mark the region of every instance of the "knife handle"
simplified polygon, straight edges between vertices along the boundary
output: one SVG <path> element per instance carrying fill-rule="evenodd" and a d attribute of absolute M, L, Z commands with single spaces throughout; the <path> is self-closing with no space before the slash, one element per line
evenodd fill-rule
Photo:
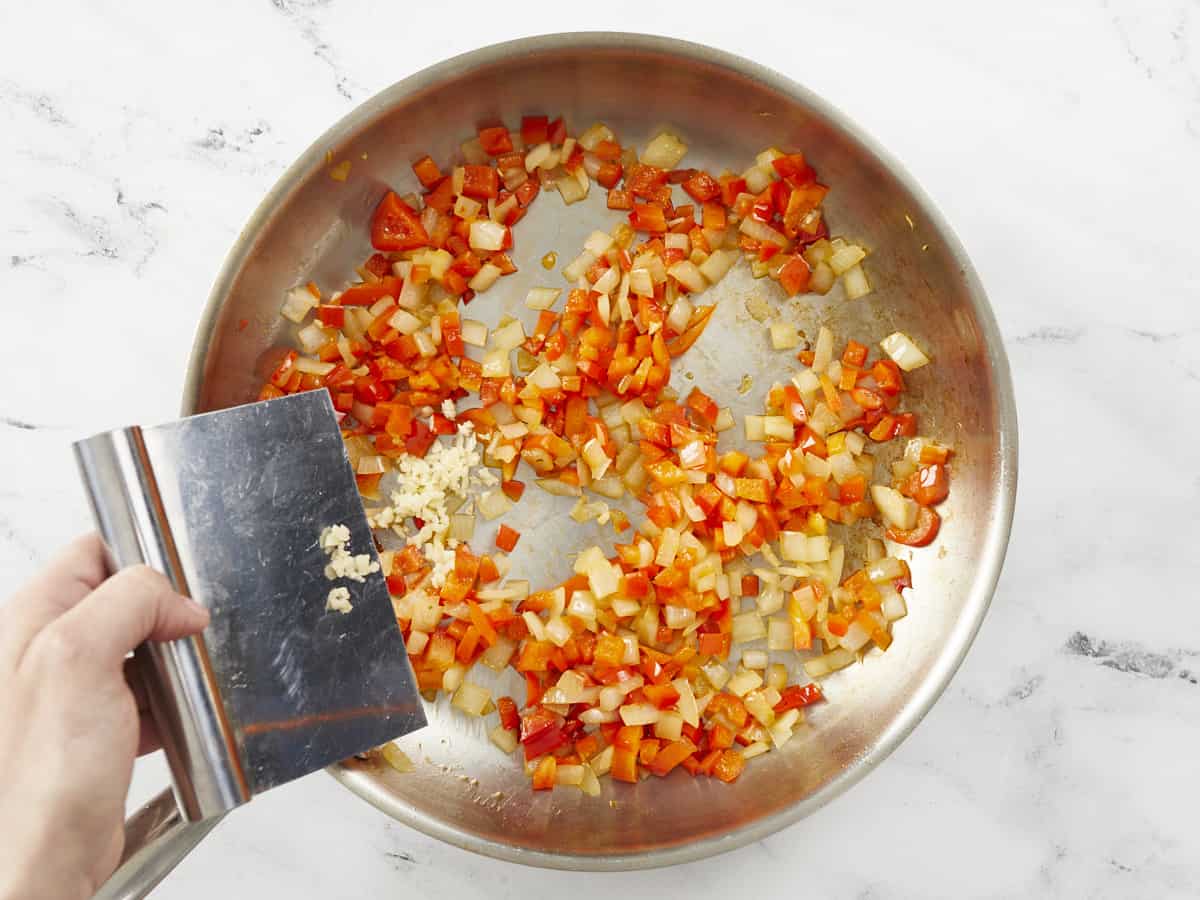
<path fill-rule="evenodd" d="M 223 819 L 223 814 L 190 824 L 184 820 L 170 788 L 162 791 L 130 817 L 125 824 L 125 846 L 119 866 L 94 896 L 93 900 L 140 900 L 148 895 L 209 832 Z"/>
<path fill-rule="evenodd" d="M 203 634 L 170 642 L 146 642 L 134 652 L 150 708 L 171 770 L 178 810 L 184 820 L 192 822 L 223 814 L 250 799 L 250 791 L 210 665 Z M 75 454 L 100 534 L 104 542 L 110 572 L 143 562 L 165 574 L 178 594 L 191 595 L 166 517 L 153 468 L 140 428 L 133 427 L 104 433 L 74 444 Z"/>

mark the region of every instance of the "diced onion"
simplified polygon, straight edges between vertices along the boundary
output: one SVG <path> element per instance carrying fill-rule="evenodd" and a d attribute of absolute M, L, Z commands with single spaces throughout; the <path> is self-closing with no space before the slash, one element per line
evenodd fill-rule
<path fill-rule="evenodd" d="M 484 354 L 481 362 L 482 376 L 490 378 L 503 378 L 511 375 L 511 362 L 509 350 L 494 349 Z"/>
<path fill-rule="evenodd" d="M 563 269 L 563 274 L 566 279 L 573 282 L 583 278 L 585 274 L 591 267 L 595 263 L 597 258 L 595 254 L 585 250 Z"/>
<path fill-rule="evenodd" d="M 681 260 L 668 268 L 668 274 L 693 293 L 703 292 L 707 286 L 707 281 L 698 267 L 688 260 Z"/>
<path fill-rule="evenodd" d="M 670 710 L 661 712 L 659 718 L 654 724 L 654 735 L 658 738 L 669 741 L 679 741 L 682 737 L 683 717 L 679 712 Z"/>
<path fill-rule="evenodd" d="M 790 709 L 779 716 L 773 724 L 768 728 L 772 741 L 777 749 L 781 747 L 792 737 L 794 728 L 801 715 L 801 711 L 797 709 Z"/>
<path fill-rule="evenodd" d="M 749 692 L 762 686 L 763 681 L 760 675 L 752 670 L 740 669 L 733 676 L 725 686 L 726 690 L 738 697 L 743 697 Z"/>
<path fill-rule="evenodd" d="M 902 595 L 898 592 L 892 592 L 884 598 L 883 602 L 880 609 L 884 617 L 890 622 L 907 616 L 907 607 Z"/>
<path fill-rule="evenodd" d="M 418 331 L 422 326 L 422 321 L 406 310 L 402 308 L 397 310 L 388 320 L 388 325 L 402 334 L 411 335 Z"/>
<path fill-rule="evenodd" d="M 772 346 L 776 350 L 782 350 L 791 349 L 799 345 L 799 333 L 795 326 L 789 323 L 776 320 L 768 327 Z"/>
<path fill-rule="evenodd" d="M 930 363 L 929 357 L 916 345 L 912 338 L 902 332 L 897 331 L 882 340 L 880 346 L 903 371 L 911 371 Z"/>
<path fill-rule="evenodd" d="M 712 252 L 705 261 L 698 266 L 700 272 L 709 283 L 715 284 L 723 278 L 736 262 L 740 254 L 734 250 L 717 249 Z"/>
<path fill-rule="evenodd" d="M 769 657 L 766 651 L 760 650 L 745 650 L 742 655 L 741 663 L 744 668 L 754 670 L 765 670 L 769 661 Z"/>
<path fill-rule="evenodd" d="M 543 310 L 550 309 L 558 299 L 563 290 L 556 288 L 535 288 L 530 289 L 525 299 L 525 303 L 526 307 L 536 310 Z"/>
<path fill-rule="evenodd" d="M 493 744 L 506 754 L 511 754 L 516 750 L 519 744 L 519 737 L 515 730 L 505 728 L 501 725 L 498 725 L 489 731 L 489 738 Z"/>
<path fill-rule="evenodd" d="M 668 527 L 663 529 L 657 553 L 654 561 L 657 566 L 667 567 L 673 564 L 679 547 L 680 533 L 673 528 Z"/>
<path fill-rule="evenodd" d="M 856 658 L 855 654 L 844 648 L 839 647 L 820 657 L 806 661 L 804 665 L 805 672 L 812 678 L 816 679 L 850 665 Z"/>
<path fill-rule="evenodd" d="M 512 503 L 507 496 L 498 490 L 483 492 L 479 497 L 477 504 L 480 515 L 490 521 L 502 515 L 512 507 Z"/>
<path fill-rule="evenodd" d="M 565 204 L 569 205 L 585 198 L 589 191 L 590 182 L 587 178 L 586 173 L 580 168 L 579 173 L 583 178 L 577 177 L 568 172 L 555 180 L 554 185 L 559 192 Z"/>
<path fill-rule="evenodd" d="M 464 681 L 466 672 L 465 667 L 458 663 L 454 663 L 444 672 L 442 682 L 442 690 L 448 693 L 455 693 Z"/>
<path fill-rule="evenodd" d="M 526 337 L 523 326 L 519 319 L 514 320 L 498 328 L 493 332 L 492 341 L 493 347 L 506 352 L 517 348 L 525 341 Z"/>
<path fill-rule="evenodd" d="M 903 576 L 905 568 L 899 559 L 892 557 L 883 557 L 870 564 L 867 568 L 867 577 L 873 582 L 879 584 L 892 581 Z M 882 553 L 882 545 L 880 549 Z"/>
<path fill-rule="evenodd" d="M 843 276 L 843 285 L 847 299 L 852 300 L 857 299 L 870 293 L 871 287 L 863 269 L 860 265 L 847 270 Z"/>
<path fill-rule="evenodd" d="M 464 343 L 472 346 L 483 347 L 487 344 L 488 328 L 484 323 L 473 319 L 463 319 L 461 322 L 461 336 Z"/>
<path fill-rule="evenodd" d="M 791 561 L 805 563 L 823 562 L 829 558 L 830 544 L 828 535 L 808 536 L 802 532 L 782 531 L 780 535 L 780 552 L 784 559 Z"/>
<path fill-rule="evenodd" d="M 306 287 L 300 286 L 293 288 L 286 292 L 284 301 L 281 311 L 281 315 L 288 320 L 298 324 L 305 318 L 310 311 L 318 305 L 319 301 Z"/>
<path fill-rule="evenodd" d="M 614 244 L 614 239 L 611 234 L 598 230 L 594 230 L 589 236 L 584 243 L 584 249 L 592 254 L 594 259 L 597 259 L 605 254 Z"/>
<path fill-rule="evenodd" d="M 479 271 L 468 283 L 469 289 L 479 292 L 485 291 L 489 288 L 498 280 L 502 273 L 499 267 L 489 262 L 483 265 Z"/>
<path fill-rule="evenodd" d="M 833 334 L 828 328 L 821 326 L 814 349 L 814 359 L 811 367 L 814 372 L 821 373 L 828 367 L 833 358 Z"/>
<path fill-rule="evenodd" d="M 557 478 L 540 478 L 535 481 L 538 487 L 550 494 L 558 496 L 579 496 L 581 492 L 578 486 L 563 481 Z"/>
<path fill-rule="evenodd" d="M 718 691 L 722 690 L 730 680 L 731 674 L 726 668 L 714 659 L 708 663 L 702 666 L 702 670 L 709 683 Z"/>
<path fill-rule="evenodd" d="M 468 245 L 473 249 L 489 252 L 498 251 L 502 249 L 507 231 L 505 226 L 490 220 L 480 219 L 472 222 L 469 229 Z"/>
<path fill-rule="evenodd" d="M 766 416 L 762 418 L 764 440 L 779 440 L 791 442 L 794 438 L 794 424 L 787 418 L 783 416 Z"/>
<path fill-rule="evenodd" d="M 745 415 L 744 420 L 745 436 L 748 441 L 764 441 L 766 438 L 765 431 L 764 416 L 752 415 Z"/>
<path fill-rule="evenodd" d="M 836 277 L 831 269 L 826 262 L 819 262 L 813 267 L 809 282 L 809 291 L 823 295 L 829 292 L 835 281 Z"/>
<path fill-rule="evenodd" d="M 872 485 L 870 490 L 872 500 L 878 508 L 887 524 L 904 531 L 911 530 L 916 524 L 918 512 L 918 506 L 914 501 L 902 495 L 894 489 L 883 485 Z"/>
<path fill-rule="evenodd" d="M 483 150 L 479 137 L 475 137 L 461 143 L 460 150 L 466 163 L 474 165 L 482 165 L 488 163 L 488 154 Z"/>
<path fill-rule="evenodd" d="M 672 306 L 666 321 L 667 326 L 677 333 L 681 333 L 685 330 L 694 310 L 693 304 L 684 297 L 679 297 Z"/>
<path fill-rule="evenodd" d="M 857 651 L 867 644 L 870 640 L 871 632 L 856 620 L 850 624 L 845 635 L 840 638 L 841 645 L 848 650 L 853 651 Z"/>
<path fill-rule="evenodd" d="M 392 768 L 398 772 L 403 773 L 414 771 L 415 767 L 410 758 L 394 743 L 389 742 L 381 747 L 381 753 L 387 763 Z"/>
<path fill-rule="evenodd" d="M 478 217 L 482 204 L 477 200 L 460 194 L 456 200 L 454 207 L 454 214 L 460 218 L 470 220 Z"/>
<path fill-rule="evenodd" d="M 424 652 L 429 640 L 429 634 L 425 632 L 413 629 L 410 633 L 408 640 L 406 642 L 406 651 L 411 656 L 418 656 Z"/>
<path fill-rule="evenodd" d="M 469 715 L 476 716 L 481 716 L 491 699 L 491 693 L 487 689 L 464 680 L 452 698 L 451 705 L 457 709 Z"/>
<path fill-rule="evenodd" d="M 593 151 L 600 143 L 608 141 L 615 141 L 616 137 L 612 130 L 602 122 L 597 122 L 585 130 L 578 138 L 579 145 L 588 151 Z"/>
<path fill-rule="evenodd" d="M 664 619 L 668 628 L 675 629 L 683 629 L 693 624 L 696 620 L 696 615 L 695 611 L 689 608 L 680 606 L 666 605 L 663 609 Z"/>
<path fill-rule="evenodd" d="M 742 173 L 742 177 L 746 180 L 747 188 L 751 193 L 760 193 L 768 187 L 769 187 L 773 179 L 773 169 L 769 166 L 755 165 Z"/>
<path fill-rule="evenodd" d="M 527 377 L 528 383 L 532 384 L 539 389 L 545 391 L 556 390 L 561 387 L 562 382 L 560 377 L 550 366 L 545 363 L 540 363 Z"/>
<path fill-rule="evenodd" d="M 860 247 L 853 245 L 847 245 L 836 250 L 828 259 L 828 263 L 835 275 L 840 276 L 856 266 L 866 257 L 866 252 Z"/>
<path fill-rule="evenodd" d="M 647 145 L 641 156 L 641 160 L 644 164 L 667 170 L 674 169 L 687 153 L 687 146 L 677 137 L 667 132 L 662 132 L 652 139 Z"/>
<path fill-rule="evenodd" d="M 748 237 L 758 241 L 772 243 L 782 248 L 787 246 L 788 240 L 786 236 L 758 219 L 748 216 L 739 223 L 739 231 Z"/>
<path fill-rule="evenodd" d="M 615 751 L 615 746 L 610 744 L 591 759 L 589 764 L 592 770 L 598 777 L 608 773 L 611 769 L 612 762 Z"/>
<path fill-rule="evenodd" d="M 759 614 L 765 617 L 770 616 L 782 609 L 784 604 L 784 591 L 779 585 L 767 585 L 760 593 L 756 601 L 756 607 Z"/>
<path fill-rule="evenodd" d="M 295 361 L 295 366 L 297 370 L 303 373 L 319 376 L 324 376 L 330 373 L 336 366 L 332 363 L 318 360 L 303 356 L 298 356 Z"/>
<path fill-rule="evenodd" d="M 524 158 L 524 166 L 527 172 L 532 172 L 538 168 L 550 168 L 557 163 L 557 156 L 548 142 L 544 142 L 530 149 Z M 555 159 L 549 166 L 543 164 L 550 162 L 552 155 Z"/>
<path fill-rule="evenodd" d="M 645 268 L 634 267 L 629 273 L 630 283 L 629 288 L 631 293 L 640 296 L 652 296 L 654 293 L 654 283 L 650 271 Z"/>
<path fill-rule="evenodd" d="M 515 643 L 502 635 L 499 635 L 495 643 L 480 656 L 480 662 L 497 672 L 503 671 L 511 659 L 516 649 Z"/>
<path fill-rule="evenodd" d="M 618 286 L 620 282 L 621 276 L 620 270 L 615 267 L 610 267 L 604 271 L 592 286 L 592 290 L 603 295 L 611 294 Z M 604 311 L 602 314 L 606 321 L 610 316 L 609 311 Z"/>
<path fill-rule="evenodd" d="M 732 643 L 737 644 L 749 642 L 763 638 L 767 636 L 767 629 L 761 616 L 754 611 L 733 616 L 732 633 Z"/>
<path fill-rule="evenodd" d="M 619 708 L 619 714 L 624 724 L 629 726 L 652 725 L 659 720 L 661 713 L 655 706 L 647 703 L 625 704 Z"/>

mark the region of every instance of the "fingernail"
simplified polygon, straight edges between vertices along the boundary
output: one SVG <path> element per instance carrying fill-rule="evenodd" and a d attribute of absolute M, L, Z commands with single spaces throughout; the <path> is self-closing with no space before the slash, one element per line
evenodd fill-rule
<path fill-rule="evenodd" d="M 209 612 L 205 607 L 189 597 L 181 597 L 184 604 L 195 614 L 199 617 L 209 618 Z"/>

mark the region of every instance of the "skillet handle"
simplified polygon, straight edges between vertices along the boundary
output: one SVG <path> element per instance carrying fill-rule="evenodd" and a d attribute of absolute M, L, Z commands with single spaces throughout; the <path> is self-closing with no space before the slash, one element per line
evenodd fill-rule
<path fill-rule="evenodd" d="M 132 815 L 125 823 L 125 846 L 119 866 L 94 896 L 94 900 L 140 900 L 148 895 L 224 817 L 219 816 L 192 823 L 184 821 L 171 789 L 167 788 Z"/>

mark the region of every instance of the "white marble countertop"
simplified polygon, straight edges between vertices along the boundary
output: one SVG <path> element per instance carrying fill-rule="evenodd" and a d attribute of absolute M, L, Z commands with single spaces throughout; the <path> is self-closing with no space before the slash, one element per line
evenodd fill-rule
<path fill-rule="evenodd" d="M 846 897 L 1180 897 L 1200 894 L 1200 837 L 1194 812 L 1200 774 L 1200 606 L 1193 598 L 1199 480 L 1192 462 L 1200 432 L 1200 286 L 1194 245 L 1200 200 L 1200 9 L 1195 0 L 898 4 L 874 0 L 838 7 L 761 1 L 747 14 L 728 4 L 659 5 L 618 0 L 581 12 L 578 4 L 535 2 L 450 17 L 442 7 L 361 0 L 225 0 L 186 10 L 147 0 L 41 1 L 0 11 L 0 121 L 0 282 L 14 333 L 0 358 L 0 593 L 6 594 L 59 544 L 90 524 L 68 451 L 70 439 L 120 424 L 174 417 L 194 327 L 217 266 L 259 198 L 310 140 L 359 101 L 427 64 L 482 44 L 540 31 L 613 28 L 673 34 L 750 56 L 806 84 L 851 116 L 902 159 L 953 223 L 989 291 L 1011 356 L 1021 425 L 1021 470 L 1015 529 L 999 592 L 972 652 L 940 702 L 902 747 L 860 786 L 803 823 L 731 855 L 671 870 L 584 877 L 515 867 L 468 854 L 403 829 L 320 774 L 259 799 L 224 822 L 165 883 L 158 896 L 429 897 L 676 896 L 687 893 Z M 159 760 L 138 767 L 134 798 L 145 798 L 165 777 Z"/>

